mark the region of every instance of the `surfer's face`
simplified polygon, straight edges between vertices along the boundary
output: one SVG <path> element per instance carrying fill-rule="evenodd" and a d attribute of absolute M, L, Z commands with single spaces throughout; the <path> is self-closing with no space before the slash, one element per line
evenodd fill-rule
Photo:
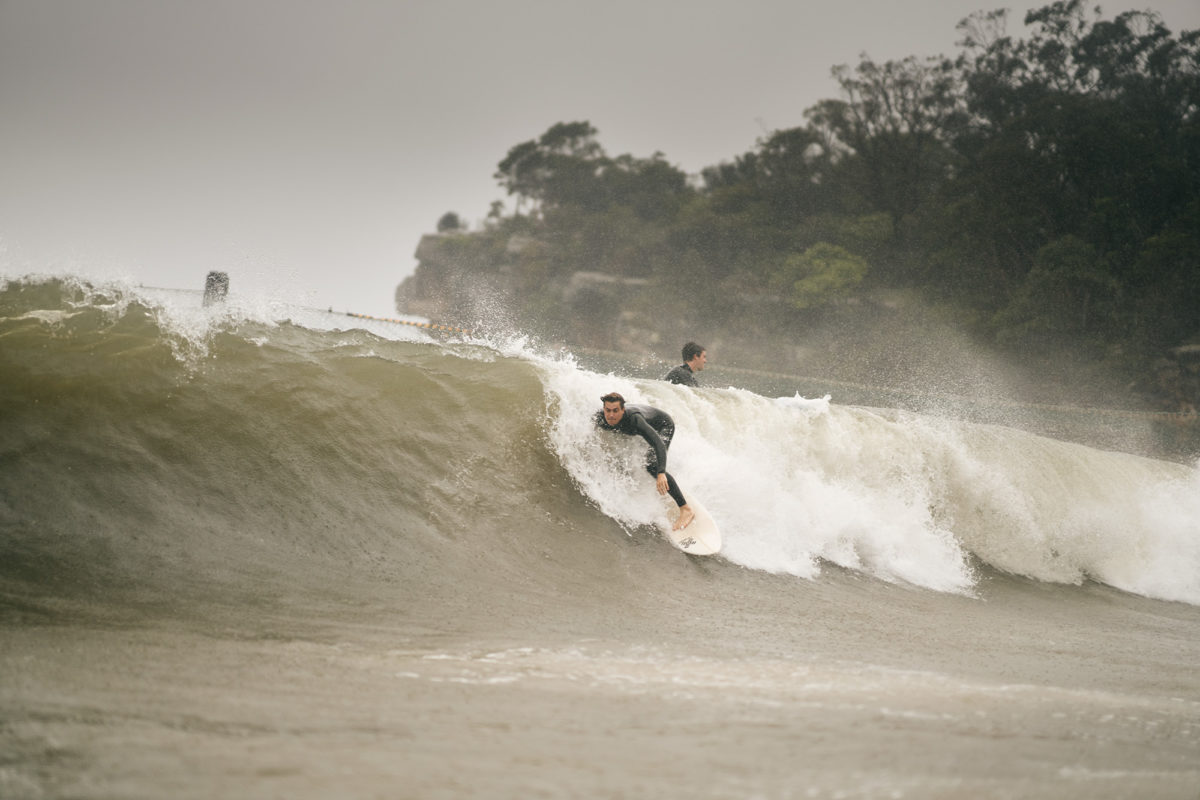
<path fill-rule="evenodd" d="M 605 402 L 603 405 L 603 411 L 606 424 L 610 426 L 615 426 L 619 424 L 625 413 L 624 409 L 619 402 Z"/>

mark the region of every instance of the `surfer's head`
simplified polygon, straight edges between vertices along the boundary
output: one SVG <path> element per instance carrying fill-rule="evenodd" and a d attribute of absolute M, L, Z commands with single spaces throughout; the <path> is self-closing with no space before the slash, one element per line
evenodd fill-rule
<path fill-rule="evenodd" d="M 601 399 L 603 404 L 603 412 L 606 424 L 612 426 L 619 424 L 625 413 L 625 399 L 618 393 L 613 392 L 603 396 Z"/>

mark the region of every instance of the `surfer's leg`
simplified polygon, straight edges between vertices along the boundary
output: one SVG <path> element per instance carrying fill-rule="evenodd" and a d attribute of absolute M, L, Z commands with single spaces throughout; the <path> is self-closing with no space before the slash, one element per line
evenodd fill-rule
<path fill-rule="evenodd" d="M 682 507 L 687 504 L 685 499 L 674 478 L 668 473 L 664 473 L 668 482 L 668 492 L 677 504 L 678 506 Z"/>
<path fill-rule="evenodd" d="M 686 528 L 694 519 L 694 513 L 687 504 L 687 502 L 673 476 L 669 473 L 663 473 L 668 483 L 668 493 L 680 509 L 680 514 L 672 527 L 676 530 Z M 658 472 L 656 456 L 652 448 L 647 455 L 646 466 L 647 472 L 653 477 L 657 478 Z"/>
<path fill-rule="evenodd" d="M 689 506 L 685 504 L 680 506 L 680 512 L 679 516 L 673 525 L 673 530 L 679 530 L 685 528 L 692 523 L 695 518 L 695 514 Z"/>

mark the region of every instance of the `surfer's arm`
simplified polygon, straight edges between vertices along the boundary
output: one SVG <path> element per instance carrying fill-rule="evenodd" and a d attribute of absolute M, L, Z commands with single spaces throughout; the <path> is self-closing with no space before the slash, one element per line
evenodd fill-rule
<path fill-rule="evenodd" d="M 634 416 L 634 424 L 638 433 L 654 448 L 656 456 L 657 472 L 657 477 L 661 479 L 666 471 L 667 457 L 667 449 L 662 439 L 654 428 L 640 415 L 640 414 Z"/>

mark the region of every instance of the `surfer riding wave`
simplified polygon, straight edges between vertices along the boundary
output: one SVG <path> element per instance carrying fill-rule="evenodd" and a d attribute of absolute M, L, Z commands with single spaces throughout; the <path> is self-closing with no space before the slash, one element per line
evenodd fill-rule
<path fill-rule="evenodd" d="M 689 506 L 674 478 L 666 472 L 667 450 L 675 431 L 674 421 L 666 412 L 650 406 L 636 405 L 626 405 L 623 395 L 613 392 L 602 397 L 603 409 L 595 414 L 597 428 L 631 436 L 640 435 L 650 446 L 646 460 L 646 469 L 656 480 L 656 487 L 660 495 L 669 494 L 679 507 L 681 513 L 672 527 L 676 530 L 686 528 L 694 518 L 694 512 Z"/>

